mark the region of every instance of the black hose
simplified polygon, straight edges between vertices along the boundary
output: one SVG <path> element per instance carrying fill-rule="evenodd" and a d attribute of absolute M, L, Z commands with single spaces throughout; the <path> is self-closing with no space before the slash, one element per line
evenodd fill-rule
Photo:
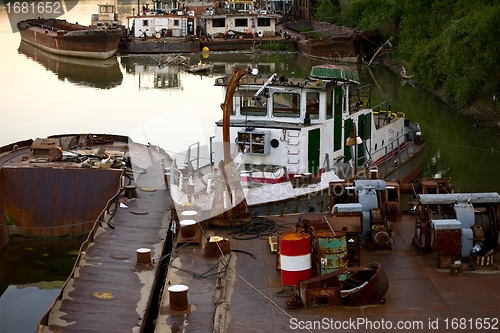
<path fill-rule="evenodd" d="M 241 250 L 231 249 L 232 252 L 236 252 L 243 253 L 247 254 L 251 256 L 255 259 L 256 259 L 256 256 L 249 252 Z"/>
<path fill-rule="evenodd" d="M 115 205 L 115 209 L 114 210 L 110 212 L 110 210 L 111 204 L 107 209 L 108 213 L 112 214 L 111 215 L 107 221 L 107 224 L 111 229 L 115 229 L 115 227 L 109 222 L 113 219 L 117 212 L 119 205 L 119 198 L 121 191 L 115 196 L 115 197 L 113 200 Z"/>
<path fill-rule="evenodd" d="M 232 237 L 239 240 L 247 240 L 252 239 L 259 238 L 263 236 L 269 236 L 278 232 L 278 227 L 275 221 L 266 218 L 255 216 L 251 216 L 250 219 L 246 218 L 238 218 L 238 215 L 233 218 L 228 227 L 231 231 Z"/>

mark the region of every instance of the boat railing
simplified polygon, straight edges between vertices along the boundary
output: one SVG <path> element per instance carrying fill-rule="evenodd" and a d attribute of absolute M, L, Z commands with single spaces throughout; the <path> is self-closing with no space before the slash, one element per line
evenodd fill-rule
<path fill-rule="evenodd" d="M 376 120 L 375 124 L 376 128 L 379 128 L 384 126 L 401 117 L 403 118 L 405 117 L 404 113 L 398 112 L 394 112 L 391 110 L 392 106 L 387 102 L 383 102 L 379 104 L 372 108 L 374 116 L 376 116 Z"/>
<path fill-rule="evenodd" d="M 186 164 L 189 172 L 192 172 L 199 169 L 200 159 L 200 144 L 201 143 L 197 142 L 196 143 L 189 145 L 187 151 L 185 159 L 184 164 Z M 196 162 L 196 167 L 195 169 L 192 162 Z M 196 149 L 195 154 L 191 152 L 195 149 Z"/>
<path fill-rule="evenodd" d="M 57 28 L 52 26 L 50 26 L 40 23 L 36 23 L 31 21 L 28 21 L 27 24 L 31 26 L 34 26 L 42 28 L 48 30 L 55 31 L 59 31 L 64 29 Z"/>
<path fill-rule="evenodd" d="M 211 136 L 209 139 L 209 157 L 210 165 L 214 166 L 214 160 L 213 156 L 214 156 L 213 142 L 215 138 L 215 136 Z"/>
<path fill-rule="evenodd" d="M 410 128 L 404 132 L 385 146 L 375 151 L 371 152 L 370 156 L 373 156 L 380 152 L 384 151 L 384 156 L 373 163 L 378 166 L 383 164 L 385 174 L 388 174 L 390 167 L 395 167 L 403 158 L 409 159 L 411 154 L 415 154 L 417 148 L 415 144 L 416 139 L 414 133 Z M 413 150 L 411 153 L 409 149 L 410 145 Z M 364 158 L 364 155 L 357 160 Z M 388 163 L 392 160 L 392 164 Z"/>

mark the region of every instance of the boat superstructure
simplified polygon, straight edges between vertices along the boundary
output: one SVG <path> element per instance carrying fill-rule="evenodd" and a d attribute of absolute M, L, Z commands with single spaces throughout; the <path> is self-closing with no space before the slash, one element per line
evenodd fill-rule
<path fill-rule="evenodd" d="M 96 27 L 112 27 L 117 28 L 122 26 L 121 20 L 119 18 L 117 10 L 117 4 L 98 4 L 99 9 L 97 13 L 92 15 L 91 20 L 91 26 Z"/>
<path fill-rule="evenodd" d="M 327 209 L 326 195 L 329 183 L 356 178 L 371 178 L 371 172 L 383 179 L 398 179 L 406 183 L 417 175 L 423 168 L 422 152 L 425 145 L 419 125 L 410 122 L 402 113 L 393 112 L 387 102 L 371 108 L 369 86 L 360 83 L 356 71 L 344 66 L 323 65 L 313 67 L 309 78 L 288 78 L 274 74 L 269 77 L 250 75 L 251 69 L 240 69 L 231 77 L 216 78 L 216 84 L 225 90 L 224 118 L 216 123 L 215 136 L 212 142 L 214 173 L 201 178 L 202 186 L 198 187 L 195 180 L 198 175 L 189 164 L 187 172 L 181 172 L 174 167 L 170 171 L 172 193 L 175 203 L 189 202 L 202 207 L 210 205 L 212 216 L 229 209 L 231 200 L 235 206 L 244 198 L 252 213 L 265 214 L 277 214 L 310 211 L 323 211 Z M 225 193 L 217 197 L 217 184 L 222 181 L 231 184 L 221 191 Z M 215 191 L 216 200 L 203 201 L 206 196 Z"/>

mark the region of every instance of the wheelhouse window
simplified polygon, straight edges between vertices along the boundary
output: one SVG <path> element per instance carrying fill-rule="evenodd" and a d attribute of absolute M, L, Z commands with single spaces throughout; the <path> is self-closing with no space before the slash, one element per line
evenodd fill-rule
<path fill-rule="evenodd" d="M 257 21 L 257 26 L 260 27 L 269 27 L 271 26 L 271 22 L 270 18 L 258 18 Z"/>
<path fill-rule="evenodd" d="M 273 116 L 278 117 L 296 117 L 296 118 L 300 117 L 300 93 L 278 92 L 273 93 Z"/>
<path fill-rule="evenodd" d="M 236 103 L 240 105 L 240 115 L 257 116 L 267 116 L 267 111 L 266 98 L 263 96 L 255 96 L 255 91 L 244 90 L 240 90 L 235 93 Z"/>
<path fill-rule="evenodd" d="M 239 19 L 235 19 L 235 27 L 248 27 L 248 19 L 241 18 Z"/>
<path fill-rule="evenodd" d="M 319 100 L 320 96 L 319 92 L 307 92 L 306 95 L 306 111 L 309 115 L 311 120 L 312 119 L 319 119 Z"/>
<path fill-rule="evenodd" d="M 180 21 L 178 20 L 174 20 L 174 21 L 173 25 L 177 27 L 178 26 L 180 25 Z"/>
<path fill-rule="evenodd" d="M 212 22 L 212 27 L 224 27 L 226 26 L 225 19 L 221 18 L 222 19 L 213 19 Z"/>
<path fill-rule="evenodd" d="M 100 13 L 113 13 L 114 9 L 113 6 L 100 6 Z"/>
<path fill-rule="evenodd" d="M 148 26 L 148 20 L 143 20 L 143 26 Z"/>

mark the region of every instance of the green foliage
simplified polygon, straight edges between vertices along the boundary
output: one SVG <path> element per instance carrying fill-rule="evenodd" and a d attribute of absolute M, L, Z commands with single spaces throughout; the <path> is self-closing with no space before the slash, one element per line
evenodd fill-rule
<path fill-rule="evenodd" d="M 315 15 L 318 20 L 326 22 L 334 23 L 338 23 L 338 19 L 340 18 L 341 11 L 338 0 L 318 0 L 318 7 Z"/>
<path fill-rule="evenodd" d="M 349 27 L 358 27 L 362 30 L 377 29 L 384 39 L 394 36 L 395 56 L 407 63 L 416 80 L 434 89 L 442 88 L 448 99 L 465 107 L 481 99 L 491 99 L 495 96 L 500 102 L 500 1 L 496 0 L 319 0 L 319 7 L 315 18 Z"/>
<path fill-rule="evenodd" d="M 420 41 L 419 40 L 412 57 L 410 57 L 409 66 L 416 80 L 420 82 L 424 82 L 433 89 L 436 89 L 440 87 L 445 79 L 442 75 L 441 70 L 441 65 L 436 55 L 441 45 L 441 41 L 438 37 L 427 41 Z"/>
<path fill-rule="evenodd" d="M 397 0 L 319 0 L 319 7 L 315 15 L 317 19 L 349 27 L 358 27 L 363 30 L 371 30 L 376 29 L 384 35 L 391 35 L 395 33 L 401 10 L 401 6 Z"/>
<path fill-rule="evenodd" d="M 447 75 L 447 79 L 443 86 L 446 95 L 462 105 L 471 104 L 474 100 L 491 96 L 499 92 L 500 87 L 498 70 L 500 65 L 499 48 L 500 35 L 498 27 L 500 23 L 500 6 L 486 6 L 471 12 L 466 16 L 451 22 L 448 27 L 443 33 L 443 45 L 440 53 L 446 61 L 442 71 Z"/>
<path fill-rule="evenodd" d="M 296 27 L 297 30 L 304 33 L 307 33 L 312 36 L 319 40 L 325 37 L 326 37 L 326 35 L 320 32 L 315 31 L 314 32 L 312 27 L 308 25 L 300 25 Z"/>

